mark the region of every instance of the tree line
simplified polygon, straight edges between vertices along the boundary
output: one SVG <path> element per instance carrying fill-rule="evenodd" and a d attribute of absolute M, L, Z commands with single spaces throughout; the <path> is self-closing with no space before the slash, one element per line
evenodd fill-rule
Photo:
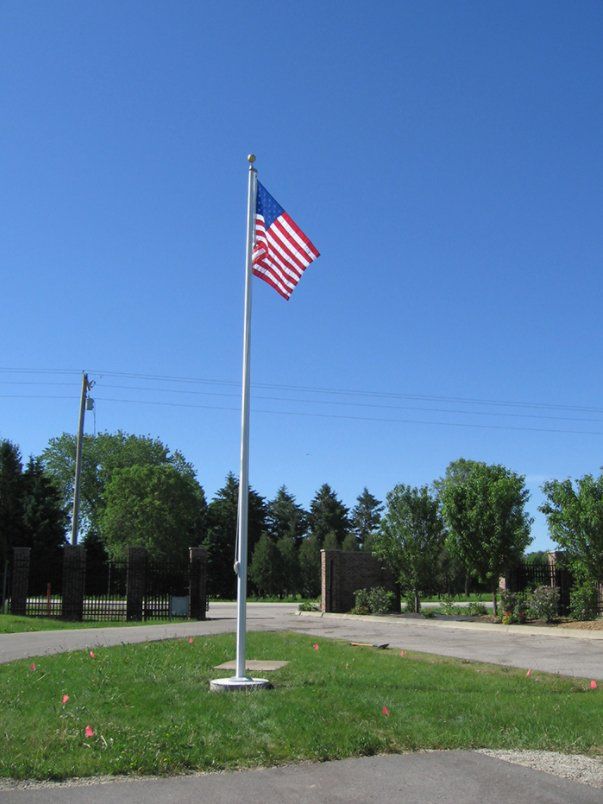
<path fill-rule="evenodd" d="M 317 596 L 320 592 L 320 549 L 368 550 L 390 568 L 416 611 L 423 593 L 456 593 L 477 583 L 496 594 L 498 578 L 521 559 L 531 541 L 525 478 L 505 467 L 461 459 L 451 462 L 443 477 L 419 488 L 399 483 L 386 496 L 385 505 L 364 487 L 350 510 L 327 483 L 320 486 L 306 510 L 283 484 L 271 500 L 249 489 L 249 584 L 251 594 Z M 81 538 L 91 558 L 123 561 L 128 546 L 144 546 L 155 560 L 172 563 L 185 558 L 187 547 L 201 545 L 207 549 L 209 595 L 228 599 L 235 595 L 236 581 L 233 569 L 239 481 L 231 472 L 209 503 L 191 463 L 178 451 L 171 451 L 160 439 L 119 432 L 84 436 L 80 507 Z M 67 434 L 51 439 L 44 451 L 24 464 L 18 447 L 8 440 L 0 441 L 0 561 L 5 562 L 13 546 L 31 546 L 38 557 L 53 554 L 65 543 L 73 492 L 75 457 L 75 437 Z M 592 590 L 603 574 L 603 477 L 586 476 L 576 481 L 549 481 L 542 486 L 547 501 L 541 508 L 548 518 L 551 536 L 564 551 L 579 582 Z"/>
<path fill-rule="evenodd" d="M 209 502 L 192 466 L 179 451 L 172 452 L 160 439 L 119 432 L 84 436 L 80 492 L 80 542 L 86 546 L 89 560 L 124 561 L 128 546 L 144 546 L 154 560 L 172 564 L 185 561 L 188 546 L 205 546 L 208 556 L 208 591 L 213 597 L 232 598 L 236 592 L 236 578 L 233 569 L 238 500 L 238 479 L 230 472 L 223 485 Z M 250 593 L 262 595 L 301 595 L 313 597 L 320 593 L 320 548 L 362 549 L 368 536 L 377 528 L 381 503 L 365 489 L 359 496 L 355 507 L 350 511 L 327 483 L 322 485 L 306 511 L 283 485 L 271 501 L 249 489 L 249 565 Z M 52 511 L 54 530 L 38 528 L 34 539 L 31 527 L 26 538 L 22 513 L 27 507 L 25 495 L 30 468 L 24 470 L 19 447 L 7 440 L 0 442 L 0 562 L 7 559 L 13 546 L 32 546 L 37 560 L 43 549 L 51 553 L 65 544 L 73 497 L 76 447 L 73 435 L 64 434 L 51 440 L 41 455 L 29 461 L 44 488 L 41 493 L 48 513 Z"/>

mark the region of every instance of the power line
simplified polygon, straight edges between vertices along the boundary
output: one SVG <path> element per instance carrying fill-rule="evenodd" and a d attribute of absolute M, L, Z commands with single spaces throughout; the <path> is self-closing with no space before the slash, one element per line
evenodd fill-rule
<path fill-rule="evenodd" d="M 562 421 L 603 424 L 603 420 L 595 418 L 550 416 L 545 414 L 513 413 L 509 412 L 501 413 L 486 411 L 473 411 L 443 408 L 385 405 L 370 403 L 322 400 L 258 395 L 254 395 L 256 400 L 337 406 L 374 408 L 378 409 L 408 411 L 427 413 L 439 413 L 468 416 L 489 416 L 510 417 L 523 419 L 527 418 L 539 420 Z M 145 392 L 156 392 L 218 397 L 238 398 L 239 394 L 205 391 L 197 391 L 103 384 L 99 387 L 123 390 L 133 390 Z M 0 394 L 0 398 L 47 399 L 76 399 L 76 395 L 38 395 Z M 155 404 L 178 406 L 178 403 L 163 402 Z M 134 403 L 138 400 L 121 400 L 130 403 Z M 140 404 L 146 404 L 148 400 L 139 400 Z M 120 401 L 115 399 L 104 398 L 108 401 Z M 70 382 L 64 385 L 72 385 Z M 221 408 L 227 410 L 232 408 Z"/>
<path fill-rule="evenodd" d="M 363 396 L 433 402 L 443 402 L 472 405 L 478 404 L 502 407 L 537 408 L 603 414 L 603 408 L 557 403 L 485 399 L 481 398 L 420 394 L 406 394 L 394 392 L 380 392 L 369 390 L 332 388 L 317 386 L 302 386 L 282 384 L 253 383 L 253 387 L 262 389 L 350 396 Z M 221 379 L 149 374 L 134 372 L 96 370 L 87 372 L 98 377 L 109 376 L 190 384 L 203 384 L 240 387 L 239 381 Z M 40 374 L 75 374 L 80 375 L 82 371 L 63 369 L 33 369 L 0 367 L 0 372 Z"/>
<path fill-rule="evenodd" d="M 356 416 L 340 414 L 332 414 L 291 411 L 265 410 L 254 408 L 254 413 L 311 417 L 376 422 L 432 425 L 484 429 L 490 429 L 585 435 L 603 435 L 603 431 L 570 430 L 547 428 L 519 427 L 515 426 L 478 424 L 419 420 Z M 141 400 L 129 400 L 95 396 L 98 401 L 172 407 L 178 407 L 241 412 L 239 407 L 214 406 L 210 405 L 197 405 L 182 403 Z"/>
<path fill-rule="evenodd" d="M 545 419 L 556 421 L 565 421 L 603 424 L 603 420 L 598 418 L 568 417 L 553 416 L 544 414 L 518 413 L 507 412 L 501 413 L 488 411 L 466 410 L 460 410 L 445 408 L 430 408 L 410 406 L 386 405 L 375 403 L 357 402 L 338 400 L 334 401 L 306 398 L 302 399 L 298 398 L 258 395 L 254 394 L 254 398 L 267 401 L 292 402 L 303 404 L 334 405 L 350 407 L 364 407 L 391 410 L 399 410 L 430 413 L 428 412 L 447 413 L 462 415 L 493 416 L 501 416 L 517 418 Z M 199 391 L 164 388 L 116 385 L 104 383 L 99 387 L 120 390 L 182 394 L 200 396 L 213 396 L 233 398 L 239 398 L 241 394 L 209 391 Z"/>
<path fill-rule="evenodd" d="M 314 413 L 297 411 L 265 410 L 254 408 L 254 413 L 274 415 L 297 416 L 373 422 L 430 425 L 476 429 L 488 429 L 561 434 L 588 435 L 603 435 L 603 431 L 576 430 L 556 428 L 543 428 L 507 425 L 448 422 L 433 420 L 422 420 L 376 417 L 357 416 L 341 414 Z M 164 401 L 138 400 L 95 396 L 96 400 L 114 403 L 186 408 L 240 412 L 239 406 L 234 407 L 192 404 Z M 70 400 L 77 399 L 77 395 L 42 395 L 0 394 L 0 398 L 13 398 L 39 400 L 43 399 Z M 459 411 L 464 415 L 471 415 L 471 411 Z M 455 413 L 455 411 L 434 411 L 433 412 Z M 309 400 L 300 400 L 304 404 Z M 426 409 L 422 412 L 429 413 L 430 411 Z M 296 401 L 289 399 L 279 401 Z"/>

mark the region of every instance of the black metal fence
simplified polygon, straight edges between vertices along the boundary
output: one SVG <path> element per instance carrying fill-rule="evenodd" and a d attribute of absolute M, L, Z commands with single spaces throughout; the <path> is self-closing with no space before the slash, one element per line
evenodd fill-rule
<path fill-rule="evenodd" d="M 513 569 L 507 576 L 508 588 L 513 591 L 521 591 L 532 589 L 538 586 L 551 586 L 559 589 L 559 600 L 558 613 L 563 616 L 569 612 L 570 598 L 570 592 L 573 585 L 573 577 L 569 570 L 557 564 L 541 563 L 529 563 L 524 562 Z"/>
<path fill-rule="evenodd" d="M 7 558 L 0 567 L 0 613 L 5 611 L 10 597 L 11 581 L 11 563 Z"/>
<path fill-rule="evenodd" d="M 191 617 L 204 620 L 206 607 L 206 558 L 202 548 L 193 548 L 178 561 L 162 562 L 151 560 L 143 549 L 137 548 L 128 550 L 128 561 L 110 561 L 97 550 L 87 553 L 84 547 L 66 547 L 51 554 L 41 554 L 27 548 L 14 549 L 12 580 L 10 564 L 0 567 L 0 596 L 6 586 L 6 599 L 13 613 L 32 616 L 63 617 L 72 620 L 120 621 L 127 620 L 156 620 Z"/>
<path fill-rule="evenodd" d="M 29 579 L 28 592 L 27 596 L 25 614 L 31 616 L 43 616 L 60 617 L 62 613 L 62 592 L 63 560 L 62 549 L 57 551 L 40 553 L 32 551 L 30 558 Z"/>
<path fill-rule="evenodd" d="M 83 619 L 94 621 L 120 621 L 126 619 L 127 592 L 127 561 L 116 562 L 94 556 L 90 561 L 86 560 L 83 609 Z"/>
<path fill-rule="evenodd" d="M 143 620 L 149 620 L 168 619 L 188 616 L 188 604 L 189 588 L 188 569 L 182 562 L 169 564 L 148 561 L 146 569 L 146 586 L 143 604 Z"/>

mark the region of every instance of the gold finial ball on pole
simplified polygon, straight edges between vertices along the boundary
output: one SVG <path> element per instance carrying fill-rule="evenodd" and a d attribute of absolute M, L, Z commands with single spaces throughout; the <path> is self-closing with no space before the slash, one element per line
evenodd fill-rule
<path fill-rule="evenodd" d="M 251 164 L 253 164 L 255 162 L 256 158 L 254 154 L 249 154 L 247 158 L 248 162 Z"/>

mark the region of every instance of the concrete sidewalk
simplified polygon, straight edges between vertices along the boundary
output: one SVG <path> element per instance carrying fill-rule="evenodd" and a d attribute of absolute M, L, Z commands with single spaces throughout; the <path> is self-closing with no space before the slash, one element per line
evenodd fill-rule
<path fill-rule="evenodd" d="M 306 763 L 274 768 L 189 776 L 96 782 L 79 780 L 66 785 L 48 784 L 9 789 L 0 787 L 0 798 L 4 804 L 110 804 L 156 804 L 191 804 L 198 802 L 221 804 L 243 801 L 247 804 L 330 804 L 345 802 L 410 802 L 421 804 L 498 804 L 502 801 L 530 802 L 534 804 L 601 804 L 601 790 L 539 771 L 505 762 L 471 751 L 434 751 L 399 755 L 381 756 L 315 764 Z"/>

